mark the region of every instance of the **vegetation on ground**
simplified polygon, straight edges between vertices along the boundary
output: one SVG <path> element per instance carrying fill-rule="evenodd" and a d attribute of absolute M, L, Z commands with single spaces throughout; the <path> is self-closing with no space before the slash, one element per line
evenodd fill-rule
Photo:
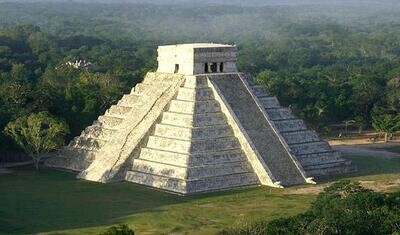
<path fill-rule="evenodd" d="M 266 234 L 270 235 L 289 234 L 373 234 L 381 235 L 386 234 L 396 234 L 400 233 L 400 191 L 395 193 L 382 193 L 363 188 L 358 182 L 352 182 L 347 180 L 335 183 L 326 188 L 318 196 L 307 211 L 291 217 L 275 219 L 268 223 L 260 222 L 237 229 L 230 230 L 226 230 L 220 233 L 224 235 L 259 235 Z"/>
<path fill-rule="evenodd" d="M 113 226 L 109 228 L 104 232 L 99 235 L 134 235 L 134 233 L 133 229 L 129 228 L 129 226 L 125 224 L 119 224 L 121 225 Z"/>

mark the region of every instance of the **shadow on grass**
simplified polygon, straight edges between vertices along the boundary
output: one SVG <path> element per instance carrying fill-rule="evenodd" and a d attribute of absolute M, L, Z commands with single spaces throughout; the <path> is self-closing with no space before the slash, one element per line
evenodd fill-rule
<path fill-rule="evenodd" d="M 376 176 L 381 175 L 384 177 L 391 174 L 400 174 L 400 158 L 385 158 L 378 156 L 365 156 L 349 155 L 345 155 L 342 157 L 348 160 L 351 160 L 354 165 L 358 168 L 357 172 L 347 174 L 337 175 L 317 178 L 317 183 L 325 183 L 347 178 L 366 176 L 370 176 L 372 175 Z"/>
<path fill-rule="evenodd" d="M 168 205 L 184 203 L 203 198 L 228 195 L 243 192 L 243 189 L 239 189 L 189 196 L 183 196 L 171 194 L 128 182 L 105 184 L 80 180 L 76 179 L 74 174 L 46 169 L 37 172 L 30 168 L 25 167 L 14 169 L 12 173 L 0 175 L 0 222 L 1 226 L 0 233 L 9 234 L 21 234 L 73 229 L 77 228 L 103 226 L 118 223 L 124 218 L 143 212 L 159 211 L 160 207 Z"/>

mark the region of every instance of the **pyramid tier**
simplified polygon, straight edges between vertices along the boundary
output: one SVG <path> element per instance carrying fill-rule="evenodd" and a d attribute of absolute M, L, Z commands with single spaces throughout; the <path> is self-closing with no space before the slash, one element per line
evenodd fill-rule
<path fill-rule="evenodd" d="M 204 192 L 220 190 L 227 189 L 235 187 L 241 187 L 245 186 L 256 185 L 260 183 L 254 173 L 243 173 L 219 176 L 215 177 L 211 177 L 194 180 L 185 180 L 162 176 L 158 175 L 154 175 L 145 173 L 132 171 L 128 171 L 126 176 L 126 180 L 136 183 L 153 187 L 177 193 L 184 194 L 202 193 Z"/>
<path fill-rule="evenodd" d="M 106 111 L 105 115 L 107 115 L 119 117 L 125 117 L 132 109 L 132 107 L 123 106 L 119 105 L 113 105 Z"/>
<path fill-rule="evenodd" d="M 221 151 L 232 150 L 240 148 L 240 146 L 237 140 L 234 136 L 230 137 L 217 138 L 213 139 L 194 140 L 188 141 L 190 140 L 182 140 L 169 138 L 158 136 L 150 136 L 147 145 L 147 147 L 160 150 L 171 151 L 179 153 L 193 153 L 210 152 Z"/>
<path fill-rule="evenodd" d="M 275 97 L 263 97 L 258 99 L 260 100 L 260 101 L 263 106 L 264 107 L 268 109 L 271 108 L 279 108 L 281 107 L 279 102 L 277 98 Z"/>
<path fill-rule="evenodd" d="M 95 138 L 88 138 L 84 136 L 78 136 L 80 137 L 75 137 L 73 141 L 70 142 L 68 146 L 70 147 L 74 147 L 81 148 L 88 150 L 99 150 L 109 141 Z"/>
<path fill-rule="evenodd" d="M 212 89 L 208 87 L 197 88 L 192 88 L 183 87 L 178 90 L 177 98 L 178 100 L 193 101 L 202 101 L 209 100 L 213 99 L 213 93 Z"/>
<path fill-rule="evenodd" d="M 320 139 L 318 135 L 315 131 L 309 130 L 303 130 L 299 131 L 282 133 L 282 135 L 285 139 L 286 141 L 289 145 L 293 144 L 297 144 L 311 142 L 315 142 L 320 141 Z"/>
<path fill-rule="evenodd" d="M 180 179 L 199 179 L 207 177 L 221 176 L 226 175 L 252 172 L 252 168 L 244 158 L 242 161 L 232 162 L 228 162 L 220 164 L 204 165 L 194 166 L 190 167 L 186 166 L 178 166 L 169 164 L 151 161 L 140 158 L 141 159 L 136 159 L 132 171 L 136 171 L 144 173 Z"/>
<path fill-rule="evenodd" d="M 189 154 L 185 153 L 179 153 L 175 152 L 156 149 L 146 147 L 141 149 L 140 158 L 141 159 L 156 162 L 161 162 L 170 165 L 193 167 L 198 166 L 218 164 L 237 162 L 243 161 L 246 157 L 241 149 L 237 149 L 221 151 L 201 153 L 193 153 Z"/>
<path fill-rule="evenodd" d="M 162 124 L 156 124 L 155 132 L 154 135 L 159 136 L 184 140 L 188 140 L 193 139 L 195 140 L 211 138 L 211 139 L 224 137 L 233 136 L 233 132 L 229 125 L 219 125 L 200 127 L 196 127 L 192 128 L 188 127 L 175 126 L 161 123 Z"/>
<path fill-rule="evenodd" d="M 169 109 L 170 112 L 183 113 L 187 114 L 200 113 L 216 112 L 220 111 L 220 107 L 218 102 L 214 100 L 198 101 L 197 102 L 181 100 L 172 100 Z"/>
<path fill-rule="evenodd" d="M 79 172 L 87 168 L 95 158 L 97 153 L 98 152 L 85 149 L 65 146 L 58 152 L 56 157 L 53 157 L 45 161 L 46 167 L 61 168 Z"/>
<path fill-rule="evenodd" d="M 197 88 L 195 89 L 204 88 L 208 88 L 208 81 L 206 77 L 202 76 L 186 76 L 185 78 L 184 87 L 187 88 Z"/>
<path fill-rule="evenodd" d="M 163 124 L 167 124 L 176 126 L 189 127 L 200 127 L 205 126 L 222 125 L 226 124 L 226 119 L 223 113 L 222 112 L 210 113 L 195 114 L 195 115 L 192 114 L 176 113 L 168 111 L 163 113 L 161 123 Z"/>

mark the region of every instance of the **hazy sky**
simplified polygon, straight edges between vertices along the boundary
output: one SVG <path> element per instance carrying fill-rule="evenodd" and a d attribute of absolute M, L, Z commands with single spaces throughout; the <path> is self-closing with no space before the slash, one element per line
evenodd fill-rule
<path fill-rule="evenodd" d="M 200 1 L 196 0 L 0 0 L 0 2 L 62 2 L 90 2 L 115 3 L 135 3 L 166 4 L 185 4 L 202 5 L 217 4 L 240 5 L 250 6 L 271 5 L 299 5 L 310 4 L 339 5 L 349 5 L 360 4 L 367 5 L 365 4 L 376 5 L 399 5 L 400 0 L 204 0 Z"/>

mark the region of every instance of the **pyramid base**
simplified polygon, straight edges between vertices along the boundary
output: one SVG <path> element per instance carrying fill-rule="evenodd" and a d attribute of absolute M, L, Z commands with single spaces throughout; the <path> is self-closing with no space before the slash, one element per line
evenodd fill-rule
<path fill-rule="evenodd" d="M 194 179 L 181 179 L 173 178 L 134 171 L 128 171 L 125 180 L 131 182 L 156 188 L 170 192 L 187 195 L 188 194 L 193 194 L 200 193 L 217 191 L 239 187 L 259 185 L 259 181 L 254 173 L 245 173 L 226 175 L 219 176 L 206 178 Z"/>

